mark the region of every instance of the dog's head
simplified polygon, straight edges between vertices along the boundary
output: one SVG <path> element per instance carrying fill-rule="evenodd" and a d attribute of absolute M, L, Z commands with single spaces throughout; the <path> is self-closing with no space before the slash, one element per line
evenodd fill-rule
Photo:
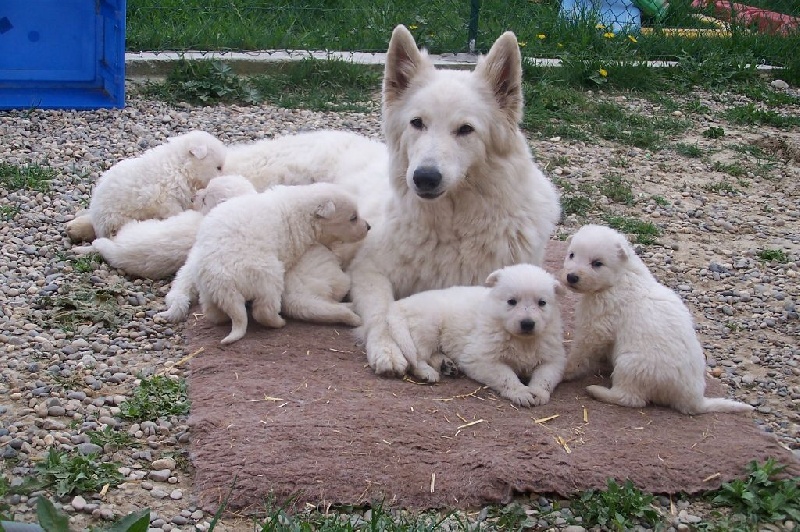
<path fill-rule="evenodd" d="M 350 243 L 357 242 L 365 238 L 370 227 L 368 223 L 359 215 L 355 197 L 335 185 L 322 183 L 306 186 L 315 187 L 325 191 L 315 205 L 313 211 L 313 215 L 318 227 L 318 241 L 329 248 L 336 243 Z"/>
<path fill-rule="evenodd" d="M 633 262 L 636 258 L 635 253 L 625 236 L 608 227 L 590 224 L 582 227 L 568 240 L 569 244 L 562 274 L 562 281 L 571 289 L 579 293 L 593 293 L 605 290 L 615 285 L 622 274 L 631 268 Z"/>
<path fill-rule="evenodd" d="M 485 284 L 490 287 L 491 306 L 488 310 L 494 317 L 502 322 L 505 330 L 516 337 L 533 337 L 538 333 L 546 329 L 551 321 L 559 317 L 559 308 L 556 296 L 564 291 L 561 283 L 543 269 L 529 264 L 519 264 L 497 270 L 490 274 Z"/>
<path fill-rule="evenodd" d="M 462 186 L 480 165 L 487 165 L 487 158 L 506 155 L 513 137 L 518 134 L 518 124 L 522 116 L 521 57 L 514 33 L 506 32 L 496 41 L 487 55 L 481 58 L 473 72 L 436 69 L 425 51 L 419 51 L 410 32 L 401 24 L 394 29 L 388 48 L 383 85 L 384 132 L 394 160 L 394 166 L 400 174 L 392 176 L 394 189 L 404 195 L 408 190 L 423 200 L 435 200 Z"/>
<path fill-rule="evenodd" d="M 199 190 L 195 196 L 193 207 L 196 210 L 206 214 L 215 206 L 233 197 L 250 194 L 256 194 L 257 192 L 252 183 L 241 175 L 227 175 L 212 178 L 207 187 Z"/>
<path fill-rule="evenodd" d="M 176 149 L 180 150 L 183 157 L 186 170 L 192 181 L 191 185 L 196 189 L 205 188 L 213 178 L 222 175 L 224 162 L 226 154 L 226 147 L 222 142 L 212 135 L 203 131 L 193 131 L 170 139 L 170 143 L 176 145 Z"/>

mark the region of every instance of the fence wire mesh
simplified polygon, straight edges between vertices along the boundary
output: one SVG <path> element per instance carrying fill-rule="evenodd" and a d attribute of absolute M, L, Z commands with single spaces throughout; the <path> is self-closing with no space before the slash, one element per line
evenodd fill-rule
<path fill-rule="evenodd" d="M 530 57 L 558 57 L 565 53 L 588 52 L 640 60 L 673 59 L 715 53 L 750 57 L 757 62 L 783 65 L 792 61 L 800 41 L 800 3 L 796 0 L 670 0 L 595 0 L 477 0 L 412 2 L 404 1 L 365 2 L 356 0 L 279 1 L 253 0 L 127 0 L 127 51 L 191 51 L 319 50 L 369 52 L 384 52 L 393 26 L 403 23 L 411 30 L 419 44 L 434 53 L 484 52 L 505 29 L 516 33 L 524 54 Z"/>

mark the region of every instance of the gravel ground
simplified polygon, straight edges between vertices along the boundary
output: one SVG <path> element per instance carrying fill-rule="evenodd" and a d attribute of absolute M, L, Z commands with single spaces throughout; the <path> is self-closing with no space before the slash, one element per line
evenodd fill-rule
<path fill-rule="evenodd" d="M 231 143 L 320 128 L 348 129 L 380 138 L 379 112 L 346 115 L 274 108 L 229 106 L 209 107 L 172 106 L 134 96 L 123 110 L 0 112 L 0 162 L 13 165 L 44 164 L 58 171 L 48 193 L 0 188 L 2 255 L 0 262 L 0 445 L 4 475 L 15 485 L 32 473 L 32 467 L 52 445 L 64 450 L 96 451 L 85 432 L 109 427 L 129 433 L 139 445 L 121 449 L 104 449 L 104 459 L 122 463 L 126 482 L 104 494 L 88 494 L 60 501 L 75 529 L 96 526 L 136 509 L 151 507 L 151 528 L 165 530 L 207 530 L 212 517 L 194 507 L 188 458 L 189 427 L 185 416 L 133 425 L 120 419 L 120 403 L 131 396 L 139 374 L 186 377 L 181 327 L 154 320 L 169 286 L 168 282 L 130 279 L 103 264 L 82 272 L 64 234 L 64 225 L 78 209 L 87 205 L 94 181 L 108 166 L 191 129 L 204 129 Z M 670 149 L 652 152 L 603 141 L 589 143 L 555 138 L 530 141 L 541 166 L 561 185 L 589 191 L 611 172 L 630 182 L 636 200 L 629 206 L 597 191 L 587 194 L 595 208 L 586 219 L 567 215 L 557 231 L 562 238 L 588 220 L 599 220 L 599 209 L 655 223 L 663 231 L 656 244 L 640 247 L 642 257 L 661 281 L 676 290 L 693 310 L 712 373 L 731 387 L 731 395 L 758 407 L 753 420 L 791 449 L 800 449 L 799 285 L 800 269 L 800 132 L 735 126 L 717 118 L 734 97 L 700 93 L 692 95 L 711 110 L 704 115 L 684 115 L 694 124 L 689 134 L 677 141 L 701 147 L 705 156 L 690 159 Z M 52 304 L 59 296 L 105 292 L 119 305 L 109 323 L 79 322 L 65 328 L 56 327 Z M 569 509 L 545 516 L 553 501 L 536 495 L 522 505 L 538 527 L 568 528 Z M 674 529 L 684 530 L 710 512 L 705 503 L 681 500 L 672 510 Z M 10 514 L 21 521 L 35 522 L 35 492 L 29 496 L 9 495 Z M 735 145 L 756 145 L 775 155 L 769 167 L 758 166 L 751 156 L 731 149 Z M 713 169 L 714 162 L 739 161 L 752 168 L 736 179 Z M 759 251 L 779 248 L 789 256 L 786 263 L 759 260 Z M 657 114 L 651 102 L 617 97 L 619 104 Z M 216 530 L 252 529 L 252 522 L 227 519 Z M 700 134 L 711 125 L 725 127 L 724 139 L 707 139 Z M 475 509 L 472 520 L 490 517 L 488 510 Z M 670 513 L 670 499 L 658 497 L 664 513 Z M 800 114 L 798 107 L 787 106 L 780 112 Z M 733 183 L 728 187 L 713 186 L 722 181 Z"/>

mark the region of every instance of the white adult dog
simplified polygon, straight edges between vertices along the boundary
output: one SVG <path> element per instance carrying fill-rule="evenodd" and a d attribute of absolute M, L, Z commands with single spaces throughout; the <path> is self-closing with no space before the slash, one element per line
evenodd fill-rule
<path fill-rule="evenodd" d="M 189 252 L 194 243 L 198 227 L 203 218 L 213 207 L 235 196 L 257 193 L 250 181 L 239 175 L 227 175 L 213 178 L 206 188 L 199 190 L 194 200 L 193 208 L 164 219 L 153 219 L 129 222 L 122 227 L 113 238 L 97 238 L 90 245 L 77 247 L 72 250 L 79 254 L 98 252 L 108 264 L 123 271 L 129 275 L 152 279 L 160 279 L 175 274 L 184 263 Z"/>
<path fill-rule="evenodd" d="M 445 355 L 467 376 L 488 386 L 517 405 L 536 406 L 548 403 L 552 391 L 561 380 L 566 362 L 561 319 L 557 296 L 564 289 L 556 279 L 538 266 L 519 264 L 494 271 L 486 280 L 486 287 L 474 286 L 425 291 L 391 303 L 386 319 L 392 338 L 409 363 L 415 375 L 430 382 L 439 381 L 439 368 Z"/>
<path fill-rule="evenodd" d="M 139 156 L 120 161 L 105 172 L 99 179 L 93 191 L 88 212 L 81 213 L 66 225 L 67 234 L 72 241 L 92 241 L 96 238 L 113 237 L 122 226 L 133 220 L 162 219 L 178 214 L 190 208 L 196 192 L 206 186 L 212 178 L 221 175 L 226 151 L 224 144 L 212 135 L 202 131 L 194 131 L 171 138 L 165 143 L 148 150 Z"/>
<path fill-rule="evenodd" d="M 581 295 L 576 310 L 575 334 L 569 358 L 568 378 L 572 379 L 592 372 L 608 360 L 613 368 L 611 388 L 595 385 L 587 386 L 587 392 L 597 400 L 623 406 L 638 408 L 650 403 L 671 407 L 684 414 L 698 414 L 710 412 L 744 412 L 752 410 L 751 406 L 726 398 L 704 398 L 706 361 L 695 331 L 692 316 L 678 295 L 657 281 L 623 235 L 606 226 L 586 225 L 571 237 L 564 264 L 563 279 L 570 288 Z"/>
<path fill-rule="evenodd" d="M 252 301 L 252 316 L 257 322 L 269 327 L 282 327 L 286 321 L 279 315 L 284 287 L 284 276 L 315 243 L 330 247 L 339 242 L 356 242 L 366 237 L 369 226 L 358 214 L 356 200 L 339 186 L 325 183 L 302 186 L 278 186 L 259 194 L 234 198 L 214 208 L 201 222 L 195 243 L 182 270 L 197 290 L 204 315 L 216 324 L 232 320 L 232 331 L 221 341 L 225 345 L 244 337 L 247 326 L 246 302 Z"/>

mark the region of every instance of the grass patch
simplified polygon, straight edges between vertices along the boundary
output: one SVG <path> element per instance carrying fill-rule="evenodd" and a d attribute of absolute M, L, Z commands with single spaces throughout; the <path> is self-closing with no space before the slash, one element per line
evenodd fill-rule
<path fill-rule="evenodd" d="M 745 167 L 738 163 L 724 163 L 720 161 L 715 161 L 712 165 L 712 169 L 719 172 L 725 173 L 733 177 L 740 177 L 746 174 L 746 170 Z"/>
<path fill-rule="evenodd" d="M 599 191 L 605 196 L 614 202 L 629 205 L 634 204 L 634 195 L 632 189 L 631 183 L 626 180 L 621 176 L 617 174 L 608 174 L 603 177 L 598 185 Z"/>
<path fill-rule="evenodd" d="M 147 378 L 143 378 L 130 399 L 120 404 L 120 417 L 136 422 L 147 421 L 154 421 L 158 419 L 175 415 L 184 415 L 189 413 L 189 404 L 187 396 L 186 384 L 183 379 L 174 380 L 164 376 L 157 375 Z"/>
<path fill-rule="evenodd" d="M 16 205 L 2 205 L 0 208 L 0 221 L 10 221 L 18 215 L 20 211 L 20 207 Z"/>
<path fill-rule="evenodd" d="M 145 95 L 169 102 L 184 101 L 192 104 L 211 105 L 221 103 L 255 104 L 266 102 L 285 108 L 303 108 L 315 110 L 360 111 L 372 110 L 381 81 L 381 72 L 373 68 L 337 59 L 323 60 L 309 58 L 297 62 L 275 63 L 266 75 L 238 76 L 229 65 L 219 61 L 195 60 L 181 60 L 163 83 L 146 83 L 142 89 Z"/>
<path fill-rule="evenodd" d="M 53 487 L 56 495 L 60 497 L 85 493 L 97 493 L 106 485 L 115 487 L 122 483 L 124 479 L 121 473 L 117 471 L 121 464 L 96 459 L 96 455 L 82 455 L 76 452 L 68 453 L 51 447 L 44 459 L 36 464 L 37 481 L 43 487 Z"/>
<path fill-rule="evenodd" d="M 769 458 L 763 464 L 753 461 L 748 464 L 749 475 L 745 480 L 739 479 L 732 482 L 723 484 L 721 488 L 712 494 L 711 502 L 716 505 L 730 507 L 734 514 L 744 515 L 747 524 L 754 528 L 759 524 L 790 520 L 800 523 L 800 489 L 798 489 L 799 477 L 779 478 L 786 467 Z"/>
<path fill-rule="evenodd" d="M 98 253 L 94 252 L 72 258 L 66 260 L 71 263 L 74 270 L 81 273 L 89 273 L 94 272 L 103 262 L 102 256 Z"/>
<path fill-rule="evenodd" d="M 50 167 L 37 164 L 28 164 L 21 166 L 0 162 L 0 186 L 9 191 L 15 191 L 26 190 L 42 192 L 47 192 L 50 188 L 50 181 L 56 177 L 57 172 Z"/>
<path fill-rule="evenodd" d="M 789 259 L 788 255 L 781 249 L 765 249 L 758 252 L 757 255 L 758 259 L 765 262 L 770 262 L 787 263 Z"/>
<path fill-rule="evenodd" d="M 120 323 L 130 320 L 133 314 L 131 310 L 122 306 L 118 299 L 122 295 L 121 291 L 115 288 L 108 288 L 96 289 L 80 285 L 62 285 L 57 294 L 39 297 L 35 304 L 35 308 L 45 311 L 47 325 L 69 331 L 74 331 L 79 325 L 90 325 L 98 323 L 109 329 L 117 327 Z"/>
<path fill-rule="evenodd" d="M 89 431 L 86 433 L 91 443 L 104 447 L 109 446 L 114 450 L 139 446 L 138 442 L 131 435 L 124 431 L 119 431 L 107 426 L 101 431 Z"/>
<path fill-rule="evenodd" d="M 657 237 L 661 235 L 660 229 L 654 224 L 650 222 L 646 222 L 633 218 L 615 215 L 607 215 L 603 218 L 608 226 L 623 233 L 636 236 L 635 242 L 644 245 L 649 245 L 655 243 Z"/>
<path fill-rule="evenodd" d="M 666 206 L 670 205 L 669 201 L 665 198 L 659 195 L 655 195 L 651 197 L 651 200 L 655 203 L 660 206 Z"/>
<path fill-rule="evenodd" d="M 694 144 L 678 143 L 675 146 L 675 151 L 679 154 L 691 158 L 700 158 L 704 153 L 697 143 Z"/>
<path fill-rule="evenodd" d="M 788 128 L 800 125 L 800 117 L 796 116 L 785 116 L 778 113 L 774 110 L 757 108 L 752 102 L 742 106 L 737 106 L 727 110 L 724 114 L 727 119 L 736 124 L 757 125 L 762 125 L 771 126 L 779 128 Z"/>
<path fill-rule="evenodd" d="M 739 189 L 733 186 L 730 182 L 726 181 L 718 181 L 716 182 L 703 184 L 701 188 L 706 191 L 711 193 L 720 194 L 736 194 L 740 193 Z"/>
<path fill-rule="evenodd" d="M 638 525 L 645 525 L 651 528 L 659 521 L 660 517 L 657 511 L 652 505 L 654 498 L 652 494 L 643 492 L 634 486 L 630 479 L 620 486 L 614 479 L 608 479 L 606 490 L 589 490 L 585 492 L 575 501 L 570 505 L 574 515 L 582 517 L 582 525 L 591 527 L 598 526 L 605 530 L 616 530 L 620 531 L 633 529 Z"/>
<path fill-rule="evenodd" d="M 716 126 L 711 126 L 702 132 L 703 137 L 711 139 L 718 139 L 724 137 L 726 133 L 725 132 L 724 128 Z"/>

